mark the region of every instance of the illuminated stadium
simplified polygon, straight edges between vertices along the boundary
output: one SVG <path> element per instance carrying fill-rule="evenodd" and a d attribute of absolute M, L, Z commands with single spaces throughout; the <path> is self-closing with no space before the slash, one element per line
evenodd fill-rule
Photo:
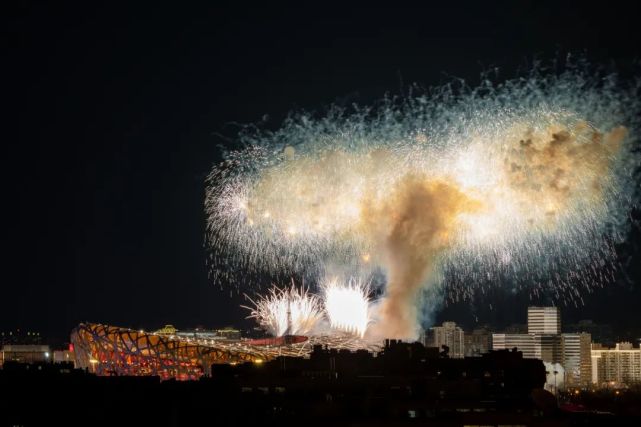
<path fill-rule="evenodd" d="M 180 380 L 193 380 L 209 374 L 211 364 L 233 364 L 246 362 L 261 363 L 281 355 L 288 356 L 306 356 L 311 352 L 314 345 L 319 344 L 333 348 L 354 350 L 366 347 L 376 351 L 377 346 L 373 346 L 350 334 L 334 333 L 330 335 L 309 336 L 293 335 L 255 340 L 245 339 L 231 339 L 194 333 L 188 334 L 163 329 L 153 332 L 149 332 L 100 324 L 82 323 L 71 332 L 71 341 L 75 347 L 77 365 L 101 376 L 122 376 L 126 375 L 147 376 L 158 376 L 163 380 L 174 378 Z"/>

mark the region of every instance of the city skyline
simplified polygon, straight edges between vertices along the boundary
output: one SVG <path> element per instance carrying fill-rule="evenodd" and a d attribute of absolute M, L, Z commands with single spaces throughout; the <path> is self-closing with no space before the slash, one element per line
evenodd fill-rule
<path fill-rule="evenodd" d="M 499 314 L 499 321 L 492 321 L 493 317 L 488 315 L 489 321 L 485 321 L 475 316 L 471 318 L 469 310 L 466 314 L 464 309 L 456 310 L 446 308 L 435 316 L 434 323 L 426 328 L 442 325 L 445 322 L 454 322 L 466 331 L 472 331 L 479 328 L 502 332 L 514 328 L 519 328 L 527 332 L 527 316 L 523 314 L 529 306 L 524 302 L 517 307 L 523 308 L 520 313 L 515 309 L 512 315 Z M 239 328 L 247 332 L 259 330 L 259 325 L 253 320 L 246 317 L 247 311 L 239 306 L 233 313 L 238 313 L 238 317 L 231 316 L 227 319 L 223 319 L 208 324 L 203 322 L 198 323 L 180 322 L 165 318 L 154 321 L 143 319 L 133 322 L 115 322 L 107 318 L 101 323 L 110 323 L 135 329 L 155 330 L 169 324 L 176 325 L 183 330 L 194 330 L 198 328 L 213 330 L 229 327 Z M 582 314 L 591 310 L 571 309 L 559 307 L 565 318 L 569 317 L 566 313 L 567 309 L 573 316 L 562 324 L 562 332 L 579 332 L 586 327 L 579 326 L 587 321 L 593 324 L 587 328 L 594 327 L 605 328 L 608 337 L 605 342 L 613 344 L 620 341 L 629 341 L 636 342 L 641 339 L 641 326 L 634 323 L 611 323 L 595 320 Z M 11 327 L 6 324 L 0 331 L 4 334 L 17 331 L 21 331 L 23 335 L 29 332 L 38 333 L 40 338 L 58 347 L 63 348 L 68 344 L 70 331 L 60 330 L 52 331 L 34 323 L 34 327 L 26 328 L 21 325 Z M 246 303 L 245 297 L 237 300 Z M 85 321 L 96 321 L 96 319 L 85 319 Z M 49 331 L 48 335 L 42 331 Z M 453 317 L 452 313 L 459 316 Z"/>
<path fill-rule="evenodd" d="M 574 335 L 587 334 L 592 338 L 591 342 L 607 348 L 613 348 L 621 342 L 631 342 L 633 346 L 641 346 L 641 335 L 635 334 L 633 327 L 627 334 L 616 333 L 609 324 L 601 324 L 588 319 L 582 319 L 578 322 L 562 322 L 562 309 L 554 306 L 529 306 L 518 321 L 501 327 L 496 327 L 487 323 L 464 326 L 450 319 L 421 330 L 421 335 L 415 340 L 426 345 L 439 348 L 443 345 L 450 347 L 450 357 L 477 356 L 492 348 L 492 334 L 506 334 L 514 337 L 523 336 L 530 340 L 532 336 L 558 336 L 559 340 L 554 345 L 562 345 L 560 335 Z M 232 333 L 239 338 L 279 337 L 274 331 L 264 327 L 254 317 L 245 328 L 238 329 L 230 323 L 222 327 L 207 327 L 203 325 L 189 325 L 179 328 L 169 323 L 149 328 L 141 328 L 130 325 L 116 325 L 127 330 L 156 333 L 161 335 L 196 336 L 227 336 Z M 20 344 L 49 345 L 57 349 L 65 349 L 71 340 L 60 341 L 43 336 L 39 331 L 19 329 L 0 330 L 0 344 Z M 479 335 L 488 336 L 488 344 L 484 343 L 485 338 Z M 499 348 L 512 348 L 503 345 Z M 470 352 L 469 346 L 476 349 Z M 530 357 L 536 353 L 531 353 Z"/>

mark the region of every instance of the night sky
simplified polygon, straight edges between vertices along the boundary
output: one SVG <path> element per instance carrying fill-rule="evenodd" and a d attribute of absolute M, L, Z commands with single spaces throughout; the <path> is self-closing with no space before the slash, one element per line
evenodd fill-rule
<path fill-rule="evenodd" d="M 42 4 L 18 0 L 2 13 L 3 41 L 3 119 L 2 168 L 4 233 L 0 329 L 34 329 L 57 341 L 65 341 L 72 327 L 81 321 L 102 322 L 120 326 L 155 328 L 170 322 L 178 327 L 243 325 L 242 298 L 208 279 L 204 241 L 204 180 L 212 165 L 221 159 L 221 144 L 232 147 L 235 124 L 261 122 L 275 129 L 290 110 L 321 110 L 330 103 L 368 103 L 387 94 L 401 94 L 413 82 L 429 87 L 459 76 L 474 84 L 481 72 L 495 66 L 506 79 L 536 58 L 551 60 L 573 52 L 600 64 L 614 64 L 625 73 L 633 73 L 641 51 L 638 2 L 604 3 L 570 2 L 561 7 L 538 1 L 502 2 L 445 2 L 422 9 L 362 6 L 330 8 L 324 2 L 298 7 L 267 8 L 214 6 L 186 8 L 176 2 L 146 7 Z M 585 307 L 562 308 L 564 321 L 588 318 L 621 326 L 640 323 L 637 310 L 641 302 L 638 236 L 636 229 L 621 250 L 624 268 L 614 284 L 587 297 Z M 489 300 L 448 306 L 437 318 L 459 320 L 465 324 L 525 322 L 526 296 L 498 292 Z"/>

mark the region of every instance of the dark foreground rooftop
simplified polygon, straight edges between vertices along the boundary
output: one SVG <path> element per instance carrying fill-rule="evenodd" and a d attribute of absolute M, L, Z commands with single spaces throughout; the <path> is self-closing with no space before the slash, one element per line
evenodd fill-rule
<path fill-rule="evenodd" d="M 7 363 L 0 372 L 1 425 L 137 425 L 141 426 L 210 425 L 220 426 L 265 425 L 335 426 L 342 425 L 376 426 L 381 425 L 608 425 L 640 421 L 633 411 L 619 414 L 593 412 L 577 405 L 560 410 L 554 397 L 542 389 L 546 371 L 540 361 L 523 359 L 520 352 L 497 351 L 480 358 L 450 359 L 418 344 L 397 343 L 392 341 L 378 357 L 366 352 L 331 351 L 316 347 L 309 359 L 284 357 L 268 362 L 237 365 L 213 365 L 211 377 L 195 381 L 162 381 L 157 377 L 97 377 L 67 365 L 38 364 L 30 365 Z"/>

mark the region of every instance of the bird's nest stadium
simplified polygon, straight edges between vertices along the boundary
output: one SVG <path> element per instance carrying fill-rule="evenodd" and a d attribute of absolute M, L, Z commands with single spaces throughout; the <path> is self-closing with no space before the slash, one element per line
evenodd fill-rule
<path fill-rule="evenodd" d="M 141 376 L 157 376 L 162 379 L 193 380 L 209 374 L 211 365 L 228 363 L 232 364 L 248 362 L 261 363 L 279 356 L 306 357 L 312 350 L 314 345 L 320 345 L 339 350 L 344 349 L 353 351 L 358 349 L 379 350 L 380 346 L 368 343 L 355 336 L 342 333 L 318 336 L 288 336 L 255 340 L 247 339 L 204 338 L 196 336 L 183 336 L 159 331 L 149 332 L 93 323 L 81 323 L 71 332 L 71 341 L 74 346 L 77 366 L 86 369 L 99 375 L 112 376 L 136 375 Z"/>

